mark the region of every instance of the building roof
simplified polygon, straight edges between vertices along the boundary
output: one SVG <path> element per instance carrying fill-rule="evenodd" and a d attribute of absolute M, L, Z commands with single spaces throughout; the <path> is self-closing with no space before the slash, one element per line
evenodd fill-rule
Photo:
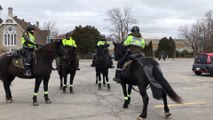
<path fill-rule="evenodd" d="M 3 9 L 0 4 L 0 10 L 4 10 Z"/>
<path fill-rule="evenodd" d="M 36 30 L 35 29 L 36 42 L 39 43 L 46 43 L 47 36 L 49 36 L 50 32 L 49 30 L 42 30 L 38 28 L 38 27 L 34 25 Z M 20 19 L 16 16 L 14 17 L 13 18 L 20 27 L 24 30 L 26 30 L 27 26 L 32 25 L 31 23 L 27 22 L 22 19 L 23 20 Z"/>

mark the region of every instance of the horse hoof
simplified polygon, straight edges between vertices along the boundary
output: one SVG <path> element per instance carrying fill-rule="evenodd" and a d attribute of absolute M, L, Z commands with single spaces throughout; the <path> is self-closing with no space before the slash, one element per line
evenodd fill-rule
<path fill-rule="evenodd" d="M 129 108 L 128 107 L 128 104 L 124 104 L 123 107 L 125 109 Z"/>
<path fill-rule="evenodd" d="M 8 103 L 12 103 L 14 101 L 11 99 L 5 101 Z"/>
<path fill-rule="evenodd" d="M 109 84 L 107 84 L 107 89 L 110 90 L 111 89 Z"/>
<path fill-rule="evenodd" d="M 33 106 L 38 106 L 39 105 L 38 102 L 33 102 Z"/>
<path fill-rule="evenodd" d="M 63 94 L 66 94 L 66 90 L 63 90 Z"/>
<path fill-rule="evenodd" d="M 170 115 L 171 117 L 171 113 L 167 112 L 165 112 L 165 116 L 167 119 Z"/>
<path fill-rule="evenodd" d="M 53 103 L 49 100 L 46 100 L 45 102 L 46 104 L 50 104 Z"/>
<path fill-rule="evenodd" d="M 143 118 L 139 117 L 135 120 L 145 120 Z"/>

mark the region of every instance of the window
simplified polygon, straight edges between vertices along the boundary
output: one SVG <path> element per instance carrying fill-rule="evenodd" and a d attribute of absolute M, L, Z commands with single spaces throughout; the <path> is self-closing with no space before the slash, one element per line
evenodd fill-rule
<path fill-rule="evenodd" d="M 4 32 L 4 45 L 7 46 L 15 46 L 17 44 L 16 41 L 16 32 L 14 27 L 13 26 L 10 26 L 6 27 L 6 28 Z"/>
<path fill-rule="evenodd" d="M 12 23 L 14 22 L 10 19 L 8 19 L 7 18 L 6 23 L 10 24 L 8 23 Z"/>

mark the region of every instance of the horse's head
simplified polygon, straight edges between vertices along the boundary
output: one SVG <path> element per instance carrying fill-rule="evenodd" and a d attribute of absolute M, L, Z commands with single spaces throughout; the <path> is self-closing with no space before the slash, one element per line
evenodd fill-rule
<path fill-rule="evenodd" d="M 76 48 L 72 46 L 64 46 L 63 49 L 63 59 L 68 60 L 73 60 L 73 59 L 75 55 L 75 50 Z"/>
<path fill-rule="evenodd" d="M 113 42 L 114 46 L 114 59 L 117 60 L 118 60 L 124 55 L 127 48 L 127 47 L 123 45 L 123 42 L 119 43 L 117 43 Z"/>

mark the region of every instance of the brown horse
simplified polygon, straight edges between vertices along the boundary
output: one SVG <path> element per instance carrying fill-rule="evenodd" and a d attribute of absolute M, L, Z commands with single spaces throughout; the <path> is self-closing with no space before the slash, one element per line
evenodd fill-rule
<path fill-rule="evenodd" d="M 44 91 L 44 95 L 45 101 L 47 104 L 51 103 L 51 102 L 48 96 L 48 84 L 50 76 L 52 69 L 52 63 L 54 59 L 57 54 L 60 54 L 60 50 L 61 42 L 56 41 L 45 45 L 36 51 L 35 54 L 34 61 L 32 67 L 32 76 L 28 77 L 24 76 L 24 69 L 16 66 L 12 63 L 13 58 L 13 54 L 11 53 L 7 53 L 0 57 L 0 78 L 3 82 L 4 90 L 5 90 L 6 98 L 7 103 L 11 103 L 13 102 L 10 86 L 15 77 L 25 78 L 30 79 L 35 78 L 35 82 L 33 98 L 33 105 L 35 106 L 39 105 L 37 101 L 37 96 L 39 89 L 39 87 L 43 79 Z"/>
<path fill-rule="evenodd" d="M 137 86 L 138 86 L 139 90 L 140 95 L 141 94 L 143 102 L 143 107 L 141 115 L 139 116 L 137 120 L 144 120 L 147 116 L 147 110 L 149 98 L 146 91 L 147 90 L 147 86 L 150 85 L 153 93 L 153 97 L 157 99 L 163 99 L 164 106 L 165 116 L 168 117 L 171 115 L 167 102 L 167 94 L 174 102 L 178 103 L 182 103 L 182 99 L 178 96 L 164 77 L 160 69 L 159 63 L 157 63 L 157 61 L 152 58 L 148 57 L 140 57 L 140 56 L 135 58 L 131 58 L 132 62 L 128 65 L 126 66 L 121 78 L 121 85 L 123 90 L 124 100 L 123 108 L 128 108 L 128 106 L 130 102 L 130 97 L 131 89 L 130 89 L 132 85 Z M 114 43 L 114 51 L 115 59 L 118 60 L 124 55 L 127 48 L 127 47 L 122 44 L 124 43 Z M 127 90 L 126 85 L 129 85 L 128 89 L 128 93 Z"/>

